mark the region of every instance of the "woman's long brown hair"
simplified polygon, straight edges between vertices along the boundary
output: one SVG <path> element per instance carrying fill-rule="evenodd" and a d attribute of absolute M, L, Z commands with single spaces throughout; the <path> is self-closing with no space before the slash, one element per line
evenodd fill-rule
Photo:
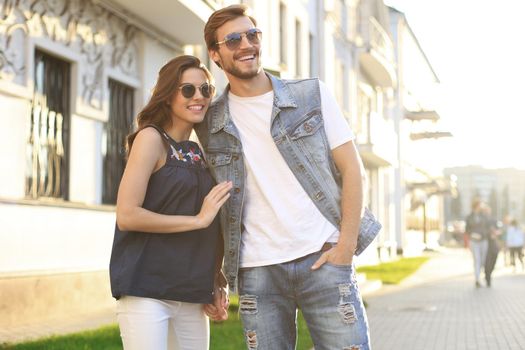
<path fill-rule="evenodd" d="M 171 127 L 172 120 L 171 117 L 172 110 L 169 104 L 172 100 L 174 94 L 178 93 L 178 89 L 182 75 L 187 69 L 194 68 L 200 69 L 204 72 L 211 84 L 212 78 L 211 74 L 198 58 L 190 55 L 182 55 L 171 60 L 160 69 L 156 83 L 153 89 L 152 96 L 147 104 L 138 114 L 136 119 L 137 123 L 137 130 L 127 136 L 127 150 L 128 156 L 131 149 L 132 145 L 137 133 L 141 131 L 145 126 L 153 124 L 161 128 L 166 128 Z"/>

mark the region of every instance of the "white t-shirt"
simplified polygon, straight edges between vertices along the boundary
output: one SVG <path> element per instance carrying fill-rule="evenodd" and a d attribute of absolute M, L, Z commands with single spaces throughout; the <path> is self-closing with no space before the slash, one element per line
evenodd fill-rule
<path fill-rule="evenodd" d="M 241 236 L 240 267 L 264 266 L 290 261 L 317 251 L 327 242 L 336 242 L 340 233 L 321 213 L 299 183 L 277 148 L 270 133 L 270 124 L 274 93 L 271 91 L 262 95 L 253 97 L 238 97 L 229 92 L 229 111 L 239 132 L 243 148 L 246 173 L 243 209 L 243 218 L 244 230 Z M 331 150 L 355 138 L 342 114 L 333 96 L 328 90 L 325 84 L 321 82 L 320 87 L 324 127 Z"/>

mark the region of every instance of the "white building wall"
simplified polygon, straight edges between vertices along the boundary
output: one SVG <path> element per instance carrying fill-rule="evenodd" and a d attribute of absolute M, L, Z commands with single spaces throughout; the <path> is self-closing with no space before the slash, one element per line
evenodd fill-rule
<path fill-rule="evenodd" d="M 49 273 L 105 270 L 108 266 L 112 242 L 112 230 L 115 220 L 115 215 L 113 211 L 106 211 L 58 207 L 54 206 L 16 205 L 0 203 L 0 212 L 3 217 L 0 230 L 0 277 L 8 276 Z"/>
<path fill-rule="evenodd" d="M 77 115 L 73 115 L 71 120 L 70 165 L 69 174 L 70 172 L 70 201 L 74 202 L 96 204 L 100 204 L 101 200 L 101 193 L 96 189 L 100 189 L 99 182 L 101 182 L 102 174 L 100 163 L 101 163 L 101 146 L 100 129 L 98 128 L 102 123 L 93 119 L 82 117 Z"/>
<path fill-rule="evenodd" d="M 102 137 L 103 127 L 108 118 L 108 79 L 112 78 L 136 89 L 136 112 L 147 101 L 161 66 L 180 52 L 135 29 L 135 35 L 129 36 L 130 25 L 90 2 L 86 2 L 87 10 L 74 22 L 68 21 L 76 13 L 74 7 L 70 7 L 64 16 L 60 17 L 57 9 L 48 9 L 45 17 L 39 14 L 41 4 L 35 5 L 32 19 L 26 19 L 23 11 L 29 11 L 23 3 L 11 13 L 10 21 L 0 23 L 1 50 L 14 62 L 14 67 L 26 67 L 23 71 L 4 66 L 0 76 L 0 154 L 2 168 L 0 176 L 0 276 L 96 270 L 105 270 L 108 266 L 114 227 L 114 210 L 112 206 L 100 206 L 102 191 Z M 26 156 L 31 108 L 34 70 L 34 53 L 37 48 L 71 63 L 71 102 L 69 192 L 69 201 L 46 199 L 28 200 L 25 195 L 25 175 L 30 165 Z M 19 29 L 27 24 L 27 31 L 18 30 L 7 32 L 6 25 L 12 22 L 20 24 Z M 10 45 L 6 44 L 6 37 L 10 37 Z"/>
<path fill-rule="evenodd" d="M 140 62 L 142 83 L 139 94 L 140 98 L 141 106 L 144 106 L 148 101 L 151 95 L 152 90 L 156 82 L 159 70 L 163 65 L 176 56 L 184 53 L 173 49 L 174 48 L 169 48 L 155 40 L 142 34 L 142 52 Z"/>
<path fill-rule="evenodd" d="M 25 176 L 26 166 L 25 162 L 26 146 L 28 136 L 29 124 L 28 120 L 24 116 L 29 116 L 31 108 L 29 101 L 23 98 L 8 95 L 0 90 L 0 125 L 3 125 L 0 129 L 0 198 L 20 198 L 24 196 L 25 188 Z"/>

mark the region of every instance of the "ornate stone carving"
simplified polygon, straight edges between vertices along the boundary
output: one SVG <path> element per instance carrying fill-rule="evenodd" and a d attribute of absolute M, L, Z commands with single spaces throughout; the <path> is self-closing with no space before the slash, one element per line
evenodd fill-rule
<path fill-rule="evenodd" d="M 19 84 L 24 84 L 25 60 L 23 56 L 24 50 L 25 39 L 29 31 L 24 14 L 19 7 L 20 0 L 5 0 L 0 2 L 0 79 L 5 80 L 12 81 Z"/>
<path fill-rule="evenodd" d="M 103 104 L 103 70 L 108 67 L 121 71 L 125 75 L 138 78 L 137 56 L 138 52 L 137 28 L 126 22 L 89 0 L 0 0 L 0 78 L 21 85 L 26 85 L 25 76 L 25 68 L 34 58 L 25 56 L 25 48 L 29 37 L 44 37 L 62 45 L 66 49 L 80 54 L 81 60 L 78 64 L 81 81 L 80 96 L 84 104 L 100 110 Z"/>

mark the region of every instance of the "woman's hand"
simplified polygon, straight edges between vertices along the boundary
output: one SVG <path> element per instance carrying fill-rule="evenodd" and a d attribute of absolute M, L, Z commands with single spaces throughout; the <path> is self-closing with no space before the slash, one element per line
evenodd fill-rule
<path fill-rule="evenodd" d="M 217 214 L 219 210 L 226 201 L 230 196 L 229 192 L 232 188 L 232 181 L 223 182 L 213 187 L 208 194 L 204 199 L 200 212 L 197 214 L 197 218 L 199 221 L 199 226 L 204 228 L 210 225 Z"/>
<path fill-rule="evenodd" d="M 214 300 L 213 304 L 205 304 L 203 307 L 206 314 L 211 320 L 216 321 L 224 321 L 228 319 L 228 312 L 227 312 L 229 305 L 229 297 L 227 288 L 220 287 L 216 286 L 214 289 Z"/>

